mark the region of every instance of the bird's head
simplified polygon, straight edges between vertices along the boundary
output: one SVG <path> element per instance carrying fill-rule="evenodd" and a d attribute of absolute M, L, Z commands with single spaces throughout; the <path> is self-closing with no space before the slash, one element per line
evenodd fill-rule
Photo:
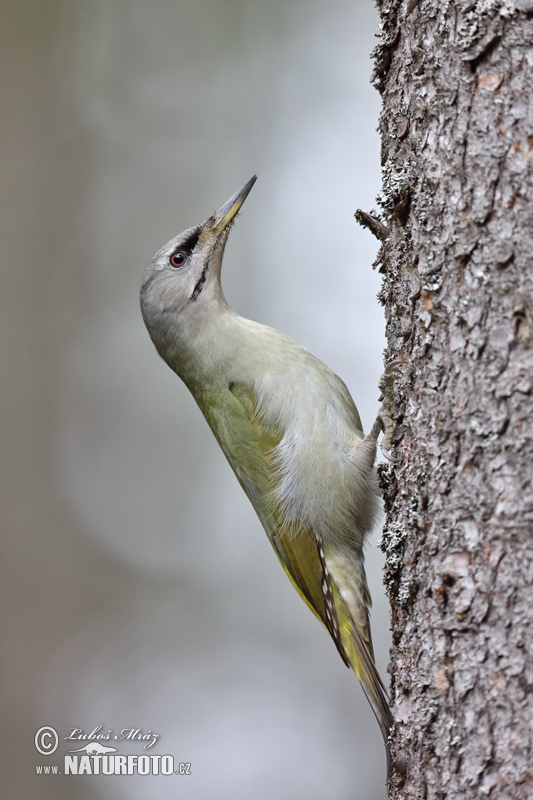
<path fill-rule="evenodd" d="M 213 215 L 201 224 L 186 230 L 166 243 L 156 254 L 147 266 L 142 281 L 140 298 L 143 317 L 156 346 L 157 328 L 164 324 L 164 318 L 170 314 L 174 319 L 181 316 L 198 316 L 198 309 L 212 307 L 224 301 L 220 283 L 220 272 L 225 245 L 233 222 L 256 180 L 255 175 L 240 189 Z"/>

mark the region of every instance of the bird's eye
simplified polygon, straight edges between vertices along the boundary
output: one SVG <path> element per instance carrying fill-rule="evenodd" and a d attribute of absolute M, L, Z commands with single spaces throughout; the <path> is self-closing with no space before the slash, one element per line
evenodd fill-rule
<path fill-rule="evenodd" d="M 187 255 L 182 251 L 175 251 L 170 257 L 169 262 L 172 267 L 177 268 L 183 267 L 187 260 Z"/>

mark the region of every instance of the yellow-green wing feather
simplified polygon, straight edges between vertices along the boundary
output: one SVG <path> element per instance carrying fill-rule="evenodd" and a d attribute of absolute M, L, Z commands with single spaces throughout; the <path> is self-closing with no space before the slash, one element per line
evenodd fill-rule
<path fill-rule="evenodd" d="M 274 456 L 275 449 L 283 437 L 283 431 L 267 426 L 259 413 L 252 386 L 233 383 L 221 393 L 215 414 L 213 405 L 202 407 L 207 420 L 246 494 L 254 506 L 272 545 L 285 571 L 298 593 L 330 633 L 344 662 L 353 668 L 360 681 L 379 722 L 385 741 L 391 724 L 390 713 L 381 680 L 374 664 L 369 623 L 364 604 L 359 624 L 354 619 L 338 587 L 327 568 L 324 552 L 312 529 L 306 527 L 296 530 L 284 524 L 276 499 L 277 474 Z"/>
<path fill-rule="evenodd" d="M 321 621 L 325 619 L 324 603 L 320 587 L 322 571 L 312 531 L 299 531 L 297 535 L 289 535 L 280 518 L 280 512 L 274 499 L 276 484 L 276 469 L 273 460 L 274 450 L 283 437 L 283 432 L 265 425 L 257 414 L 257 409 L 252 387 L 232 383 L 224 397 L 220 414 L 213 420 L 206 416 L 218 440 L 242 487 L 252 503 L 264 527 L 276 553 L 285 571 L 302 598 Z"/>

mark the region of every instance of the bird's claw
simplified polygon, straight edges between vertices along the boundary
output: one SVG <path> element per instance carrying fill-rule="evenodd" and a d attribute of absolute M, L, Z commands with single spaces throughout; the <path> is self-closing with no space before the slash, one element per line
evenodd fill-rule
<path fill-rule="evenodd" d="M 387 460 L 392 461 L 396 460 L 390 453 L 394 431 L 394 423 L 390 412 L 394 401 L 394 375 L 404 363 L 399 360 L 396 360 L 389 363 L 386 367 L 379 381 L 378 385 L 382 393 L 380 397 L 381 405 L 374 423 L 370 432 L 369 437 L 376 442 L 380 433 L 383 432 L 383 438 L 380 446 L 383 454 Z"/>

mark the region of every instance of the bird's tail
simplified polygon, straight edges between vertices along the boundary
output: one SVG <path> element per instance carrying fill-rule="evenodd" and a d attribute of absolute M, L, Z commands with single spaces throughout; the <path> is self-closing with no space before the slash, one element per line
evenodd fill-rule
<path fill-rule="evenodd" d="M 393 721 L 385 688 L 375 665 L 371 635 L 368 609 L 371 603 L 370 593 L 367 586 L 362 559 L 352 559 L 346 568 L 346 559 L 341 560 L 330 557 L 328 566 L 340 637 L 347 662 L 355 672 L 378 722 L 387 752 L 387 774 L 390 775 L 391 763 L 389 740 L 390 729 Z"/>
<path fill-rule="evenodd" d="M 361 635 L 352 622 L 352 646 L 347 648 L 349 661 L 359 680 L 379 725 L 385 745 L 387 762 L 387 777 L 390 778 L 392 766 L 389 739 L 390 728 L 393 721 L 386 692 L 376 667 L 371 653 Z"/>

